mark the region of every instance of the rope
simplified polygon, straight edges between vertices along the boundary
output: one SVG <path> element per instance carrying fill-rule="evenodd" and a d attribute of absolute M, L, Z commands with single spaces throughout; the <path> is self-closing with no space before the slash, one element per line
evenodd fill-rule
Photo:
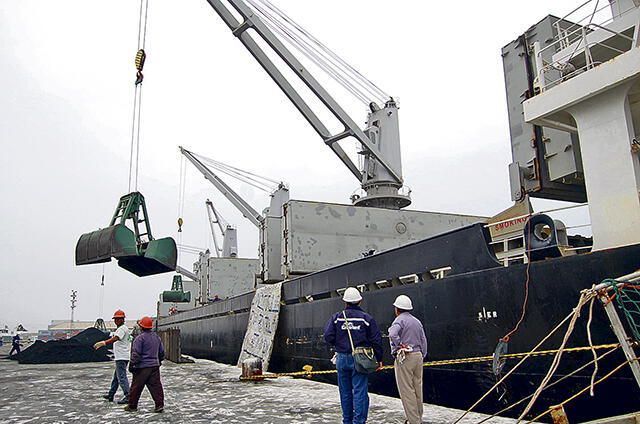
<path fill-rule="evenodd" d="M 519 362 L 506 374 L 499 380 L 479 399 L 467 410 L 452 424 L 456 424 L 477 406 L 483 400 L 510 375 L 529 357 L 544 343 L 567 321 L 575 314 L 575 310 L 568 315 L 550 332 Z"/>
<path fill-rule="evenodd" d="M 523 321 L 526 314 L 526 308 L 528 300 L 529 295 L 530 273 L 530 267 L 531 263 L 530 254 L 530 250 L 527 248 L 525 252 L 527 257 L 526 275 L 525 290 L 525 297 L 523 301 L 522 310 L 521 316 L 513 329 L 500 339 L 500 341 L 508 342 L 511 335 L 517 331 L 520 325 Z M 527 246 L 530 246 L 531 237 L 533 230 L 530 226 L 527 237 Z M 527 220 L 531 218 L 531 214 L 527 215 Z"/>
<path fill-rule="evenodd" d="M 293 377 L 300 376 L 309 376 L 316 375 L 337 373 L 337 370 L 331 369 L 332 370 L 309 371 L 302 371 L 283 373 L 275 373 L 246 377 L 240 377 L 240 380 L 260 380 L 268 378 Z M 433 367 L 445 365 L 453 365 L 493 361 L 493 355 L 489 356 L 483 356 L 432 361 L 424 362 L 422 367 Z M 553 354 L 558 352 L 557 348 L 556 350 L 550 350 L 534 352 L 508 354 L 502 357 L 514 359 L 548 355 Z M 591 345 L 585 347 L 565 348 L 563 352 L 571 353 L 592 350 Z M 616 349 L 620 344 L 605 344 L 592 347 L 595 349 Z M 380 370 L 387 370 L 394 369 L 395 365 L 387 365 L 380 368 Z"/>
<path fill-rule="evenodd" d="M 520 404 L 525 401 L 531 398 L 534 395 L 532 394 L 528 396 L 495 413 L 480 421 L 475 424 L 481 424 L 489 420 L 494 417 L 498 416 Z M 558 384 L 566 379 L 571 377 L 584 369 L 595 362 L 597 361 L 595 359 L 578 368 L 570 373 L 565 375 L 551 384 L 547 386 L 544 390 L 552 387 Z M 597 359 L 601 359 L 607 356 L 611 353 L 617 350 L 621 346 L 618 344 L 606 352 L 600 357 Z"/>
<path fill-rule="evenodd" d="M 595 296 L 590 300 L 589 312 L 589 316 L 587 324 L 587 335 L 588 341 L 590 346 L 593 347 L 591 332 L 591 326 L 593 315 L 593 306 L 596 298 Z M 598 363 L 598 357 L 596 351 L 592 348 L 592 352 L 594 359 L 594 370 L 591 377 L 591 383 L 590 396 L 594 397 L 594 382 L 599 368 Z"/>
<path fill-rule="evenodd" d="M 638 357 L 637 359 L 628 360 L 624 362 L 618 366 L 613 370 L 593 384 L 596 385 L 605 380 L 622 368 L 624 366 L 634 361 L 638 361 Z M 591 384 L 581 390 L 577 393 L 572 396 L 559 404 L 553 407 L 556 408 L 564 405 L 581 395 L 591 387 Z M 534 422 L 552 411 L 552 408 L 549 408 L 548 410 L 542 413 L 526 423 L 526 424 L 530 424 Z"/>
<path fill-rule="evenodd" d="M 588 301 L 595 297 L 595 293 L 585 290 L 581 294 L 578 304 L 574 310 L 573 315 L 567 329 L 560 347 L 558 350 L 546 375 L 534 393 L 528 404 L 518 418 L 518 424 L 523 418 L 529 412 L 537 400 L 539 396 L 559 366 L 561 358 L 565 349 L 566 344 L 575 327 L 575 324 L 582 308 Z"/>

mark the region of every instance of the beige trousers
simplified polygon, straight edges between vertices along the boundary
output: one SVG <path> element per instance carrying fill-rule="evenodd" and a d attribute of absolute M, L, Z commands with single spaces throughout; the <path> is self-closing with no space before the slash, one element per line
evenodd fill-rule
<path fill-rule="evenodd" d="M 405 413 L 405 417 L 409 424 L 421 424 L 423 412 L 423 386 L 422 382 L 423 376 L 423 357 L 421 352 L 412 352 L 406 354 L 405 360 L 400 364 L 395 360 L 395 375 L 397 386 L 401 399 Z"/>

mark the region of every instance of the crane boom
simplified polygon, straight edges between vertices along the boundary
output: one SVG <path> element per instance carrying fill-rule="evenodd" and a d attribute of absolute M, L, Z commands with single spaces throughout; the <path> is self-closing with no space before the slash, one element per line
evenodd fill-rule
<path fill-rule="evenodd" d="M 208 180 L 240 211 L 243 215 L 257 227 L 260 228 L 260 223 L 264 220 L 263 216 L 254 209 L 239 195 L 223 181 L 204 164 L 189 151 L 180 146 L 179 148 L 181 152 L 204 176 Z"/>
<path fill-rule="evenodd" d="M 208 198 L 205 204 L 208 216 L 217 257 L 237 257 L 238 250 L 237 243 L 237 230 L 225 221 L 215 208 L 210 200 Z M 222 247 L 220 248 L 218 244 L 214 229 L 214 224 L 217 224 L 223 237 Z"/>
<path fill-rule="evenodd" d="M 227 7 L 219 0 L 207 0 L 208 2 L 236 36 L 302 114 L 324 141 L 334 152 L 360 182 L 363 188 L 371 198 L 372 205 L 385 196 L 386 201 L 378 202 L 382 207 L 403 207 L 411 203 L 407 196 L 398 195 L 398 190 L 404 184 L 401 173 L 398 135 L 392 133 L 397 130 L 397 107 L 391 98 L 382 111 L 395 119 L 395 124 L 390 125 L 390 130 L 381 130 L 377 126 L 381 120 L 376 119 L 368 124 L 373 128 L 374 134 L 357 126 L 353 120 L 327 92 L 323 87 L 285 46 L 250 7 L 241 0 L 228 0 L 229 4 L 242 16 L 243 22 L 239 22 Z M 332 134 L 258 44 L 247 29 L 253 29 L 306 85 L 344 127 L 343 131 Z M 337 142 L 348 137 L 355 137 L 362 146 L 367 160 L 363 170 L 357 167 Z M 381 137 L 389 138 L 389 143 L 396 143 L 398 147 L 386 152 L 381 146 Z M 373 116 L 381 109 L 373 103 L 371 109 Z M 386 186 L 385 190 L 379 191 L 380 183 Z M 375 170 L 378 163 L 384 170 Z"/>

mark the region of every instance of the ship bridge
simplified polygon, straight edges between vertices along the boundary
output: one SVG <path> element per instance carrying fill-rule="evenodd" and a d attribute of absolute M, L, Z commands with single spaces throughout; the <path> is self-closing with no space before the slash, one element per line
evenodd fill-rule
<path fill-rule="evenodd" d="M 598 9 L 598 2 L 587 2 L 567 16 L 552 21 L 553 39 L 537 40 L 528 45 L 531 59 L 533 81 L 522 105 L 525 123 L 547 130 L 563 132 L 567 141 L 550 149 L 554 144 L 549 137 L 536 137 L 533 141 L 545 146 L 529 171 L 523 166 L 511 167 L 512 186 L 525 187 L 528 178 L 537 171 L 536 166 L 543 161 L 553 172 L 552 160 L 569 155 L 574 161 L 573 176 L 583 181 L 583 189 L 588 200 L 594 241 L 593 249 L 598 250 L 633 244 L 640 242 L 640 173 L 638 131 L 640 127 L 640 54 L 638 31 L 640 15 L 640 3 L 636 0 L 615 0 Z M 553 183 L 570 183 L 570 177 L 560 176 Z M 586 16 L 575 20 L 574 15 L 586 12 Z M 563 201 L 576 199 L 556 197 Z"/>

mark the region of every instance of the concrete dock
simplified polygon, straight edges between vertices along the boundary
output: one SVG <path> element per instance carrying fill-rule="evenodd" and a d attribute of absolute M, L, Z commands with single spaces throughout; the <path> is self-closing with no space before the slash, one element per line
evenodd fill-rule
<path fill-rule="evenodd" d="M 300 424 L 341 423 L 341 414 L 337 387 L 303 379 L 282 378 L 255 383 L 238 381 L 240 370 L 235 367 L 199 359 L 192 364 L 174 364 L 166 360 L 161 368 L 166 401 L 164 414 L 153 413 L 153 403 L 148 392 L 144 390 L 137 413 L 124 412 L 123 406 L 100 399 L 108 390 L 113 372 L 113 363 L 58 364 L 52 365 L 20 365 L 10 360 L 0 360 L 0 422 L 7 424 L 41 423 L 45 424 L 82 423 L 120 424 L 125 423 L 229 423 Z M 400 424 L 404 422 L 402 407 L 399 399 L 372 394 L 368 424 Z M 425 404 L 424 421 L 429 424 L 442 424 L 454 422 L 462 411 Z M 483 415 L 471 414 L 461 422 L 468 424 L 480 421 Z M 515 423 L 512 419 L 495 418 L 487 422 L 494 424 Z M 1 346 L 0 352 L 3 356 L 8 353 L 9 347 Z M 116 399 L 122 394 L 119 390 Z"/>

